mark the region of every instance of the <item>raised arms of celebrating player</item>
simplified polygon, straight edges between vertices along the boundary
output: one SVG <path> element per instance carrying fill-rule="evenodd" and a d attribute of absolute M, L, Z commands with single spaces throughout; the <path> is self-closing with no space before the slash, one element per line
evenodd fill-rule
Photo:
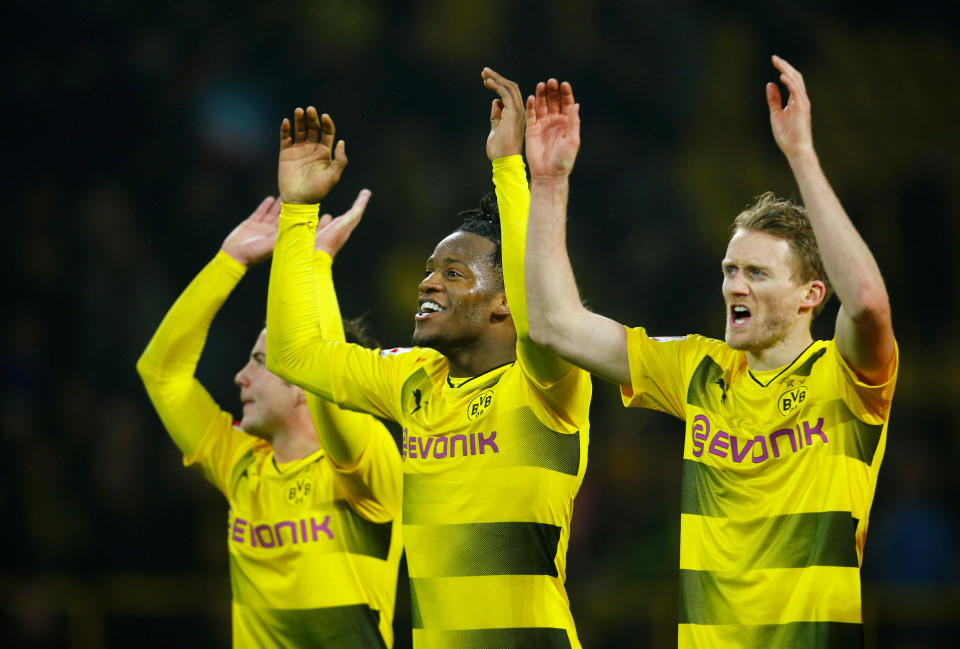
<path fill-rule="evenodd" d="M 196 277 L 182 293 L 168 312 L 138 361 L 137 368 L 152 402 L 167 430 L 185 456 L 191 456 L 216 417 L 226 417 L 225 427 L 229 428 L 233 418 L 220 409 L 194 375 L 214 316 L 246 271 L 247 267 L 265 259 L 273 251 L 281 202 L 273 197 L 267 197 L 248 218 L 243 221 L 226 237 L 218 254 Z"/>
<path fill-rule="evenodd" d="M 835 334 L 839 351 L 861 376 L 871 383 L 879 383 L 886 379 L 895 344 L 888 296 L 883 279 L 873 255 L 851 222 L 825 176 L 813 147 L 810 103 L 801 74 L 781 57 L 772 56 L 773 64 L 781 74 L 779 78 L 789 91 L 789 98 L 784 107 L 779 87 L 774 83 L 766 84 L 766 95 L 774 139 L 786 158 L 793 172 L 814 231 L 824 266 L 841 303 L 837 318 Z"/>
<path fill-rule="evenodd" d="M 335 220 L 326 214 L 317 226 L 318 203 L 338 181 L 347 162 L 343 140 L 334 147 L 335 126 L 329 115 L 319 116 L 315 108 L 310 107 L 305 111 L 296 108 L 292 130 L 289 120 L 284 119 L 281 128 L 281 148 L 278 167 L 278 182 L 284 202 L 269 287 L 267 317 L 267 365 L 270 370 L 287 380 L 323 397 L 332 397 L 330 362 L 317 357 L 330 352 L 331 343 L 344 340 L 342 325 L 332 323 L 332 309 L 323 307 L 335 299 L 329 265 L 358 222 L 370 197 L 370 191 L 362 191 L 349 211 Z M 367 426 L 323 426 L 319 433 L 324 446 L 339 465 L 350 465 L 360 456 L 367 443 L 369 431 Z"/>
<path fill-rule="evenodd" d="M 566 217 L 569 188 L 568 180 L 580 145 L 579 104 L 575 103 L 570 83 L 551 80 L 537 84 L 535 96 L 528 97 L 526 104 L 526 153 L 531 175 L 531 198 L 525 257 L 527 313 L 531 338 L 571 362 L 606 380 L 623 385 L 630 385 L 630 377 L 625 328 L 617 322 L 589 311 L 582 305 L 566 249 Z"/>
<path fill-rule="evenodd" d="M 540 383 L 549 383 L 570 371 L 570 365 L 560 357 L 531 340 L 528 323 L 524 262 L 530 194 L 522 158 L 525 118 L 523 99 L 517 84 L 488 68 L 483 68 L 482 77 L 484 86 L 500 95 L 492 102 L 490 116 L 491 129 L 486 142 L 486 154 L 493 165 L 501 227 L 503 274 L 508 303 L 517 334 L 517 353 L 523 364 Z"/>

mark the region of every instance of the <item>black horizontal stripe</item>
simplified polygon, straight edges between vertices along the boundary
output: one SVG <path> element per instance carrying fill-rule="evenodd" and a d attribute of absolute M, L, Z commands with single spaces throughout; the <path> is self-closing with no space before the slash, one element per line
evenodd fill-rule
<path fill-rule="evenodd" d="M 724 641 L 733 641 L 739 649 L 855 649 L 863 647 L 863 630 L 861 624 L 833 622 L 792 622 L 781 624 L 757 625 L 742 625 L 724 628 Z"/>
<path fill-rule="evenodd" d="M 263 632 L 262 640 L 278 641 L 285 647 L 292 649 L 324 647 L 336 647 L 340 649 L 384 649 L 386 646 L 378 628 L 380 614 L 365 604 L 304 609 L 248 609 L 251 613 L 260 619 L 260 628 L 252 629 L 253 633 Z"/>
<path fill-rule="evenodd" d="M 566 630 L 559 628 L 495 628 L 433 632 L 431 636 L 443 636 L 437 639 L 443 646 L 458 649 L 570 649 L 571 645 Z"/>

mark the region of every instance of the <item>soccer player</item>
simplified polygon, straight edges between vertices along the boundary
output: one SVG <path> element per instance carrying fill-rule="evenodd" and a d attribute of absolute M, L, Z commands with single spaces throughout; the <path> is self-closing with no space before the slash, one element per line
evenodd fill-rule
<path fill-rule="evenodd" d="M 269 286 L 267 362 L 272 371 L 309 391 L 347 407 L 397 421 L 403 426 L 403 531 L 411 587 L 413 644 L 417 649 L 499 649 L 580 647 L 565 590 L 565 559 L 574 499 L 586 469 L 590 375 L 531 342 L 527 334 L 521 264 L 529 194 L 522 159 L 524 109 L 519 91 L 514 87 L 511 95 L 493 105 L 487 149 L 500 199 L 522 204 L 522 220 L 501 232 L 492 200 L 482 202 L 454 232 L 439 242 L 427 261 L 414 320 L 413 348 L 378 352 L 324 338 L 312 323 L 319 307 L 312 293 L 311 241 L 317 224 L 318 202 L 335 183 L 344 152 L 342 140 L 334 147 L 334 124 L 328 115 L 319 116 L 314 108 L 296 110 L 293 123 L 282 121 L 279 184 L 284 203 Z M 358 457 L 370 452 L 375 439 L 354 440 L 350 429 L 340 430 Z"/>
<path fill-rule="evenodd" d="M 531 337 L 577 365 L 621 386 L 624 404 L 661 410 L 686 421 L 681 500 L 679 646 L 712 648 L 845 647 L 863 645 L 859 570 L 879 465 L 882 458 L 898 360 L 887 293 L 876 262 L 848 218 L 823 173 L 813 148 L 809 102 L 800 73 L 776 55 L 772 60 L 790 94 L 784 107 L 778 85 L 769 82 L 765 88 L 774 138 L 792 169 L 806 208 L 766 194 L 735 219 L 722 265 L 726 321 L 725 342 L 694 335 L 651 339 L 642 327 L 628 328 L 582 307 L 566 251 L 564 227 L 569 177 L 579 145 L 579 108 L 569 84 L 551 79 L 527 99 L 526 151 L 531 173 L 531 201 L 526 259 L 528 312 Z M 833 340 L 813 340 L 809 325 L 834 285 L 841 302 Z"/>
<path fill-rule="evenodd" d="M 399 516 L 402 471 L 399 454 L 388 431 L 372 417 L 343 411 L 270 373 L 265 366 L 265 332 L 260 332 L 247 363 L 235 376 L 244 410 L 239 424 L 216 404 L 194 375 L 213 317 L 249 267 L 269 256 L 275 244 L 280 201 L 270 196 L 225 239 L 220 250 L 173 304 L 136 366 L 164 426 L 183 453 L 185 466 L 194 466 L 226 496 L 230 509 L 226 535 L 229 549 L 232 593 L 232 646 L 264 648 L 325 647 L 366 649 L 392 647 L 392 619 L 401 546 Z M 318 285 L 323 308 L 312 325 L 332 338 L 343 340 L 344 330 L 332 285 Z M 341 428 L 358 438 L 380 440 L 363 459 L 346 464 L 335 442 L 324 451 L 317 438 L 327 440 Z M 323 228 L 317 235 L 317 256 L 327 264 L 342 241 L 342 233 Z M 364 206 L 358 204 L 349 215 L 355 219 Z"/>

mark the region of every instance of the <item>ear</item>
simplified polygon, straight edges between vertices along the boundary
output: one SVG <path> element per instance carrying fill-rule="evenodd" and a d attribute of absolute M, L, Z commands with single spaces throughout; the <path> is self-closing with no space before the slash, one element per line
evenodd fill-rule
<path fill-rule="evenodd" d="M 491 312 L 491 320 L 503 320 L 510 316 L 510 311 L 505 292 L 501 291 L 496 294 L 493 300 L 493 308 Z"/>
<path fill-rule="evenodd" d="M 806 292 L 801 303 L 801 308 L 805 310 L 812 310 L 822 302 L 826 294 L 826 287 L 823 281 L 819 280 L 813 280 L 808 284 Z"/>

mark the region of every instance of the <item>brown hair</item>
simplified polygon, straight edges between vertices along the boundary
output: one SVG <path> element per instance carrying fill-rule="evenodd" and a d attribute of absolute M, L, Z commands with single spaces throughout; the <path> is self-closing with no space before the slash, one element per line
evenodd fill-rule
<path fill-rule="evenodd" d="M 824 299 L 813 310 L 814 318 L 820 313 L 833 293 L 833 289 L 823 265 L 815 235 L 804 207 L 789 200 L 779 198 L 772 192 L 766 192 L 755 199 L 754 203 L 742 211 L 735 219 L 731 227 L 731 238 L 739 229 L 764 232 L 780 237 L 788 243 L 795 261 L 792 279 L 799 282 L 820 280 L 826 285 Z"/>

